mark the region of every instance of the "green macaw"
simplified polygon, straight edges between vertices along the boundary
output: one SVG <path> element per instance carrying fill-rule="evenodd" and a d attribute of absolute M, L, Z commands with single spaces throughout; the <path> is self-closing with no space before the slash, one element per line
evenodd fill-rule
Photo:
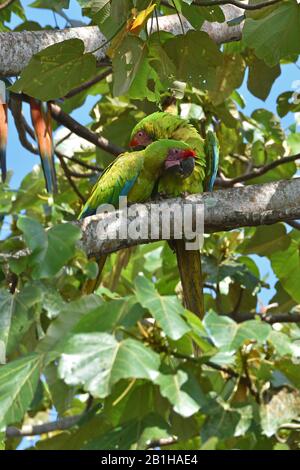
<path fill-rule="evenodd" d="M 88 200 L 83 207 L 78 218 L 81 219 L 96 214 L 98 208 L 105 204 L 111 204 L 118 208 L 120 196 L 127 196 L 128 203 L 144 202 L 151 197 L 157 180 L 161 177 L 164 171 L 178 167 L 179 172 L 185 177 L 186 172 L 182 169 L 189 160 L 195 158 L 195 151 L 187 144 L 179 141 L 171 140 L 158 140 L 150 145 L 144 150 L 121 154 L 109 165 L 101 175 L 94 187 Z M 97 280 L 89 291 L 94 290 L 98 283 L 106 258 L 104 254 L 98 261 L 99 272 Z"/>
<path fill-rule="evenodd" d="M 184 141 L 194 149 L 196 153 L 195 162 L 195 168 L 189 177 L 183 179 L 178 176 L 167 173 L 161 177 L 158 187 L 158 192 L 162 193 L 168 196 L 173 197 L 186 193 L 191 194 L 203 192 L 205 190 L 212 190 L 216 178 L 219 158 L 219 148 L 217 139 L 213 132 L 208 131 L 206 141 L 202 138 L 194 126 L 190 124 L 187 120 L 183 119 L 176 115 L 165 112 L 156 112 L 142 119 L 135 127 L 132 132 L 130 146 L 135 147 L 141 146 L 145 147 L 155 140 L 167 138 Z M 201 317 L 204 317 L 203 287 L 200 250 L 196 250 L 186 251 L 184 240 L 175 240 L 170 244 L 175 248 L 186 307 Z"/>

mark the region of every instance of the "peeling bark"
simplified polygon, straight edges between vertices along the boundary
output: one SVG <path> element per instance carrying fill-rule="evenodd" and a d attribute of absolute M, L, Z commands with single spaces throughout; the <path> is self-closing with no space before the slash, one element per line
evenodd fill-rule
<path fill-rule="evenodd" d="M 32 56 L 48 46 L 73 38 L 79 38 L 84 42 L 86 52 L 91 52 L 103 45 L 107 40 L 97 26 L 87 26 L 60 30 L 25 31 L 19 32 L 8 32 L 0 33 L 0 76 L 11 76 L 18 75 L 28 63 Z M 202 28 L 218 44 L 237 40 L 241 39 L 243 25 L 229 26 L 226 22 L 222 23 L 213 23 L 205 22 Z M 182 33 L 182 27 L 177 15 L 169 15 L 158 18 L 159 29 L 171 32 L 176 35 Z M 242 10 L 232 6 L 224 6 L 223 9 L 227 20 L 237 17 L 241 14 Z M 109 45 L 108 43 L 94 54 L 99 61 L 104 58 Z M 193 29 L 186 19 L 182 18 L 184 29 L 186 31 Z M 152 26 L 153 33 L 157 28 L 156 21 L 153 21 Z M 150 21 L 148 21 L 148 31 L 150 31 Z"/>
<path fill-rule="evenodd" d="M 192 195 L 185 198 L 169 199 L 158 201 L 156 208 L 158 239 L 172 239 L 174 235 L 174 224 L 171 223 L 170 236 L 165 236 L 162 231 L 162 220 L 168 208 L 172 207 L 176 204 L 183 205 L 189 203 L 195 207 L 199 204 L 204 203 L 204 216 L 205 232 L 209 233 L 248 226 L 255 226 L 300 218 L 300 177 L 295 179 L 228 189 L 208 193 Z M 112 238 L 114 233 L 121 228 L 121 217 L 125 214 L 122 210 L 105 214 L 100 214 L 87 218 L 82 221 L 76 222 L 82 230 L 81 246 L 89 256 L 97 256 L 109 253 L 140 244 L 154 242 L 150 235 L 135 239 L 128 234 L 126 239 L 118 239 Z M 142 211 L 139 216 L 133 215 L 127 218 L 127 228 L 132 224 L 144 224 L 148 229 L 148 234 L 151 234 L 150 217 L 150 202 L 142 206 Z M 107 230 L 107 239 L 103 239 L 104 225 Z M 195 210 L 193 216 L 193 223 L 196 223 Z M 134 204 L 133 209 L 138 206 Z"/>

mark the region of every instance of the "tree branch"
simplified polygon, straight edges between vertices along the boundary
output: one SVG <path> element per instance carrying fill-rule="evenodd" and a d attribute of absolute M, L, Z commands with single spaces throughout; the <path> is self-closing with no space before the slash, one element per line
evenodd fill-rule
<path fill-rule="evenodd" d="M 112 73 L 112 71 L 111 67 L 110 67 L 102 73 L 101 74 L 86 82 L 74 89 L 69 92 L 64 98 L 67 99 L 71 98 L 84 91 L 88 89 L 92 86 L 98 83 Z"/>
<path fill-rule="evenodd" d="M 248 320 L 252 320 L 258 317 L 265 322 L 270 324 L 279 323 L 300 323 L 300 312 L 275 313 L 265 312 L 267 313 L 246 313 L 238 312 L 229 316 L 238 323 L 240 323 Z"/>
<path fill-rule="evenodd" d="M 52 422 L 45 423 L 40 425 L 26 425 L 21 429 L 15 428 L 17 427 L 11 426 L 7 427 L 6 432 L 6 438 L 13 438 L 29 436 L 34 436 L 48 433 L 60 430 L 61 431 L 66 430 L 76 425 L 80 420 L 83 416 L 83 414 L 79 414 L 73 416 L 65 417 Z"/>
<path fill-rule="evenodd" d="M 85 52 L 97 51 L 94 54 L 100 65 L 106 57 L 106 52 L 109 47 L 107 39 L 97 26 L 87 26 L 85 27 L 72 28 L 61 30 L 53 30 L 10 32 L 0 33 L 0 76 L 12 76 L 19 75 L 22 70 L 26 67 L 32 56 L 51 45 L 73 38 L 78 38 L 82 40 L 85 46 Z M 222 23 L 215 22 L 211 23 L 206 21 L 203 25 L 202 30 L 208 33 L 211 38 L 219 44 L 241 39 L 243 24 L 229 26 L 226 22 Z M 180 23 L 177 14 L 173 15 L 163 16 L 158 18 L 158 26 L 161 31 L 168 31 L 174 34 L 182 34 L 182 24 L 185 31 L 193 29 L 189 22 L 183 16 Z M 242 9 L 229 5 L 222 7 L 227 21 L 241 15 Z M 147 27 L 149 35 L 157 30 L 157 25 L 154 23 L 151 32 L 151 20 L 148 20 Z"/>
<path fill-rule="evenodd" d="M 76 194 L 80 199 L 83 204 L 87 201 L 86 200 L 82 193 L 79 190 L 74 182 L 72 178 L 71 172 L 65 162 L 63 157 L 62 156 L 59 152 L 55 152 L 55 153 L 59 160 L 62 168 L 67 179 L 70 185 Z"/>
<path fill-rule="evenodd" d="M 254 4 L 248 4 L 238 0 L 193 0 L 194 5 L 201 7 L 208 6 L 212 7 L 214 6 L 231 5 L 235 6 L 244 10 L 251 10 L 249 11 L 257 10 L 268 7 L 275 4 L 282 2 L 284 0 L 271 0 L 258 3 Z"/>
<path fill-rule="evenodd" d="M 105 138 L 93 132 L 84 126 L 79 123 L 74 119 L 63 111 L 57 104 L 51 103 L 51 114 L 53 118 L 60 124 L 61 124 L 77 135 L 92 143 L 98 147 L 113 155 L 117 156 L 124 151 L 124 149 L 110 142 Z"/>
<path fill-rule="evenodd" d="M 220 186 L 225 187 L 231 187 L 235 184 L 241 182 L 248 181 L 255 178 L 260 176 L 283 164 L 286 164 L 300 159 L 300 154 L 296 154 L 291 156 L 283 157 L 268 164 L 254 169 L 252 171 L 231 179 L 224 179 L 224 177 L 220 183 Z M 219 184 L 219 178 L 218 181 Z"/>
<path fill-rule="evenodd" d="M 0 5 L 0 11 L 3 10 L 14 3 L 15 0 L 6 0 L 5 2 Z"/>
<path fill-rule="evenodd" d="M 150 202 L 142 205 L 142 210 L 139 216 L 134 212 L 140 205 L 133 206 L 127 218 L 127 229 L 130 228 L 125 239 L 116 238 L 116 233 L 122 226 L 122 217 L 126 217 L 124 211 L 111 212 L 107 214 L 100 214 L 75 222 L 82 228 L 82 247 L 88 255 L 97 257 L 101 254 L 111 253 L 124 248 L 154 241 L 150 235 L 153 230 L 151 226 L 151 217 L 155 216 L 157 232 L 157 239 L 172 239 L 174 235 L 174 223 L 170 224 L 170 234 L 164 234 L 163 229 L 163 221 L 168 210 L 174 209 L 174 204 L 179 205 L 182 212 L 185 204 L 190 204 L 193 208 L 193 227 L 196 223 L 195 208 L 204 203 L 204 211 L 205 233 L 229 230 L 246 226 L 256 226 L 266 224 L 273 224 L 280 221 L 286 221 L 300 218 L 300 178 L 290 180 L 286 180 L 263 184 L 220 190 L 210 193 L 191 195 L 185 198 L 169 199 L 157 202 L 154 207 Z M 139 239 L 130 235 L 134 226 L 145 227 L 145 232 L 141 234 Z M 103 229 L 104 225 L 106 230 L 105 235 Z"/>

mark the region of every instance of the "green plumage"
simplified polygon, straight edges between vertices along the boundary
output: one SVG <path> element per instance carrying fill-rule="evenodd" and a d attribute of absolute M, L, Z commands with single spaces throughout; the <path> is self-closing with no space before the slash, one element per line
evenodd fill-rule
<path fill-rule="evenodd" d="M 157 181 L 161 176 L 164 170 L 164 163 L 171 149 L 188 149 L 191 147 L 185 143 L 173 140 L 160 140 L 151 144 L 145 150 L 121 154 L 115 159 L 113 163 L 106 168 L 95 185 L 89 198 L 79 215 L 79 219 L 95 214 L 98 207 L 104 204 L 111 204 L 118 208 L 119 196 L 127 196 L 129 202 L 142 202 L 150 198 L 155 185 Z"/>
<path fill-rule="evenodd" d="M 206 162 L 204 145 L 205 143 L 194 126 L 193 126 L 186 120 L 178 116 L 165 112 L 156 112 L 146 117 L 136 125 L 132 132 L 132 137 L 141 130 L 145 131 L 153 141 L 160 139 L 172 139 L 186 142 L 196 153 L 195 168 L 192 174 L 188 177 L 184 179 L 173 174 L 167 174 L 163 175 L 159 182 L 158 191 L 169 196 L 177 196 L 184 192 L 191 193 L 199 193 L 203 191 L 203 182 L 205 178 L 205 172 Z"/>

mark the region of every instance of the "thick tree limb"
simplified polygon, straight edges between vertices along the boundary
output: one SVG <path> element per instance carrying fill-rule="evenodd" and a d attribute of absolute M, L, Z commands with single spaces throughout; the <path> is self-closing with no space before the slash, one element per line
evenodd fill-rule
<path fill-rule="evenodd" d="M 286 221 L 300 218 L 300 179 L 296 178 L 291 180 L 227 189 L 204 194 L 192 195 L 185 198 L 170 199 L 157 202 L 155 211 L 157 218 L 157 235 L 159 239 L 173 238 L 174 227 L 171 223 L 170 236 L 164 236 L 162 232 L 162 221 L 166 215 L 166 211 L 178 203 L 182 209 L 185 204 L 192 204 L 193 208 L 204 203 L 205 211 L 204 210 L 205 232 L 215 232 L 247 226 L 255 226 L 275 223 L 279 221 Z M 144 236 L 140 239 L 133 239 L 128 232 L 126 239 L 109 238 L 121 227 L 120 216 L 124 216 L 124 212 L 119 211 L 106 214 L 99 214 L 77 222 L 81 228 L 83 235 L 81 243 L 88 256 L 96 256 L 117 251 L 121 249 L 153 241 L 150 236 Z M 127 228 L 134 225 L 142 224 L 148 228 L 148 234 L 151 234 L 151 210 L 150 203 L 143 204 L 143 211 L 140 216 L 132 215 L 127 218 Z M 107 230 L 108 238 L 103 240 L 103 233 L 103 222 Z M 195 224 L 195 212 L 192 219 Z"/>
<path fill-rule="evenodd" d="M 0 76 L 11 76 L 18 75 L 28 63 L 32 56 L 48 46 L 73 38 L 80 38 L 84 43 L 86 52 L 95 51 L 94 53 L 99 63 L 105 58 L 106 52 L 109 46 L 107 39 L 101 32 L 97 26 L 82 27 L 59 30 L 26 31 L 18 32 L 10 32 L 0 33 Z M 241 39 L 243 23 L 235 26 L 229 26 L 226 22 L 222 23 L 213 23 L 205 22 L 202 29 L 209 34 L 212 39 L 219 44 Z M 158 18 L 159 29 L 172 32 L 174 34 L 182 34 L 182 30 L 181 23 L 177 15 L 169 15 Z M 242 9 L 227 5 L 224 9 L 226 20 L 240 16 Z M 182 17 L 182 21 L 185 31 L 192 29 L 191 25 Z M 157 25 L 153 23 L 152 32 L 157 29 Z M 148 23 L 148 30 L 150 33 L 150 28 L 151 20 Z"/>

